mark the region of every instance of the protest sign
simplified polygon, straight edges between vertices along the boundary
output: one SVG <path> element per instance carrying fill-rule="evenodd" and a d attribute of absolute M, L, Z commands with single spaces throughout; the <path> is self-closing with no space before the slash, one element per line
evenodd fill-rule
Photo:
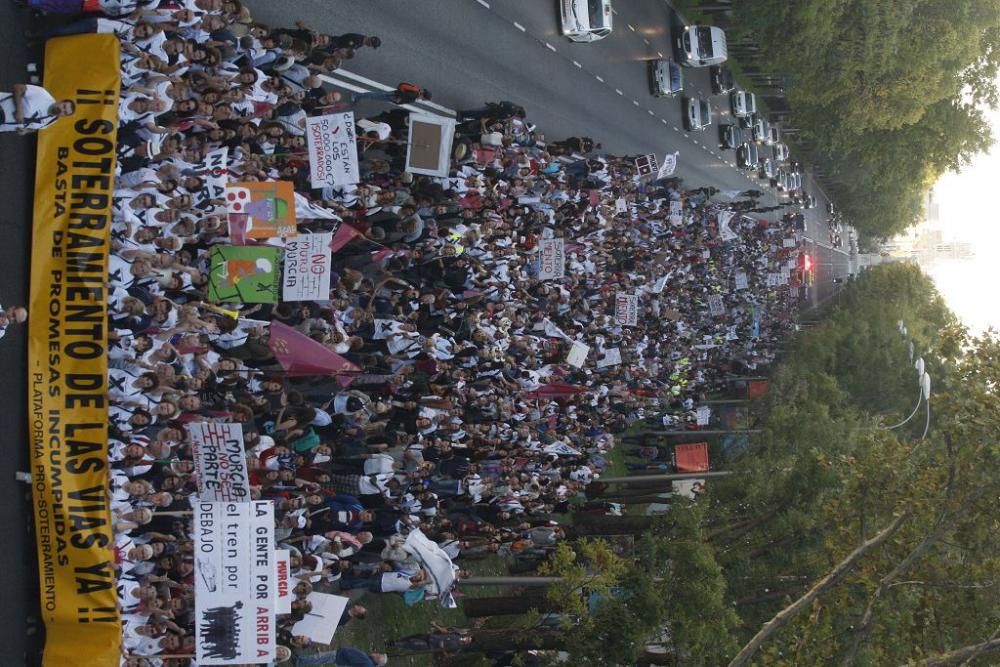
<path fill-rule="evenodd" d="M 623 214 L 628 212 L 628 206 L 627 201 L 623 198 L 617 198 L 615 202 L 615 210 L 616 214 Z"/>
<path fill-rule="evenodd" d="M 358 168 L 357 138 L 353 111 L 319 116 L 308 117 L 306 131 L 310 168 L 310 178 L 313 189 L 358 183 L 360 180 Z"/>
<path fill-rule="evenodd" d="M 298 235 L 286 241 L 284 256 L 282 301 L 301 301 L 328 300 L 329 296 L 332 269 L 331 262 L 331 244 L 333 235 L 328 233 Z"/>
<path fill-rule="evenodd" d="M 194 503 L 192 522 L 194 537 L 195 630 L 197 659 L 199 665 L 234 665 L 244 663 L 267 663 L 275 658 L 275 597 L 274 504 L 270 501 L 243 503 L 198 501 Z"/>
<path fill-rule="evenodd" d="M 718 294 L 713 294 L 708 296 L 708 304 L 711 316 L 716 317 L 725 314 L 726 310 L 723 301 L 722 296 Z"/>
<path fill-rule="evenodd" d="M 190 440 L 195 469 L 195 478 L 198 490 L 198 496 L 201 500 L 221 502 L 251 502 L 249 477 L 244 447 L 242 426 L 236 423 L 190 422 L 185 425 Z"/>
<path fill-rule="evenodd" d="M 671 154 L 667 154 L 664 159 L 663 163 L 659 168 L 657 174 L 657 179 L 669 178 L 674 172 L 677 165 L 677 158 L 680 153 L 676 152 Z"/>
<path fill-rule="evenodd" d="M 567 355 L 566 360 L 567 364 L 581 369 L 585 363 L 590 350 L 590 346 L 578 341 L 574 341 Z"/>
<path fill-rule="evenodd" d="M 226 187 L 228 179 L 228 147 L 222 147 L 209 152 L 202 161 L 194 166 L 193 171 L 202 179 L 203 188 L 192 195 L 193 208 L 205 210 L 212 208 L 211 200 L 224 200 Z"/>
<path fill-rule="evenodd" d="M 286 549 L 275 550 L 275 613 L 278 615 L 291 613 L 292 609 L 293 593 L 294 584 L 291 580 L 290 550 Z"/>
<path fill-rule="evenodd" d="M 690 479 L 671 481 L 672 492 L 679 497 L 684 497 L 693 500 L 705 490 L 705 479 L 701 478 L 694 478 Z"/>
<path fill-rule="evenodd" d="M 721 239 L 724 241 L 729 241 L 737 239 L 738 235 L 730 227 L 731 220 L 735 217 L 735 213 L 731 211 L 721 211 L 718 215 L 718 227 Z"/>
<path fill-rule="evenodd" d="M 674 462 L 677 471 L 682 473 L 703 472 L 709 472 L 709 450 L 707 442 L 699 442 L 697 443 L 684 443 L 675 445 L 674 450 Z"/>
<path fill-rule="evenodd" d="M 645 176 L 657 173 L 659 169 L 658 161 L 654 154 L 646 154 L 635 159 L 635 166 L 639 176 Z"/>
<path fill-rule="evenodd" d="M 563 278 L 565 274 L 565 241 L 561 238 L 556 238 L 552 239 L 545 239 L 539 242 L 539 269 L 538 278 L 542 280 Z"/>
<path fill-rule="evenodd" d="M 797 246 L 797 242 L 795 238 L 784 238 L 782 242 L 783 247 L 788 248 L 793 248 Z"/>
<path fill-rule="evenodd" d="M 615 322 L 623 326 L 637 326 L 638 323 L 639 297 L 635 295 L 619 292 L 616 297 Z"/>
<path fill-rule="evenodd" d="M 663 276 L 662 276 L 655 282 L 653 287 L 651 291 L 655 294 L 660 294 L 664 289 L 671 274 L 669 273 Z"/>
<path fill-rule="evenodd" d="M 711 415 L 711 408 L 707 406 L 699 406 L 696 410 L 696 420 L 698 425 L 703 426 L 708 425 L 710 421 Z"/>
<path fill-rule="evenodd" d="M 746 273 L 742 271 L 738 271 L 734 274 L 735 288 L 738 290 L 748 289 L 748 277 Z"/>
<path fill-rule="evenodd" d="M 681 319 L 682 315 L 678 310 L 671 308 L 664 308 L 662 311 L 662 316 L 673 321 L 677 321 Z"/>
<path fill-rule="evenodd" d="M 210 272 L 208 290 L 208 299 L 212 302 L 265 303 L 278 303 L 278 271 L 281 249 L 263 246 L 226 246 L 218 245 L 213 247 L 210 257 Z"/>
<path fill-rule="evenodd" d="M 121 61 L 117 36 L 89 34 L 48 40 L 45 51 L 44 86 L 58 100 L 75 100 L 76 113 L 37 133 L 29 311 L 32 315 L 23 327 L 27 340 L 29 414 L 21 416 L 8 404 L 10 419 L 22 419 L 29 428 L 27 438 L 12 434 L 8 457 L 17 461 L 16 447 L 25 447 L 30 469 L 36 541 L 38 595 L 32 614 L 45 625 L 37 631 L 45 640 L 43 663 L 46 667 L 117 665 L 121 662 L 121 630 L 115 578 L 115 536 L 109 511 L 107 439 L 108 341 L 104 323 L 108 320 L 107 286 L 115 173 Z M 8 646 L 4 663 L 23 664 L 24 656 Z M 8 298 L 13 298 L 13 264 L 8 264 Z M 12 263 L 21 246 L 8 234 Z M 19 546 L 8 544 L 12 560 L 22 558 Z M 22 373 L 8 377 L 11 382 L 21 382 Z M 7 163 L 22 168 L 22 157 Z M 21 573 L 8 572 L 9 580 L 18 579 Z M 19 510 L 12 504 L 9 511 L 19 516 Z M 20 188 L 13 199 L 20 203 Z"/>
<path fill-rule="evenodd" d="M 432 114 L 411 113 L 409 117 L 409 129 L 405 170 L 411 173 L 448 178 L 451 161 L 452 144 L 454 140 L 456 120 Z"/>
<path fill-rule="evenodd" d="M 602 368 L 622 364 L 622 356 L 619 348 L 609 348 L 602 350 L 602 355 L 597 362 L 597 368 Z"/>
<path fill-rule="evenodd" d="M 543 449 L 544 453 L 554 454 L 558 456 L 579 456 L 581 452 L 561 441 L 558 441 L 545 446 Z"/>
<path fill-rule="evenodd" d="M 293 183 L 289 181 L 266 181 L 264 182 L 239 182 L 226 185 L 225 196 L 231 235 L 247 239 L 263 239 L 296 235 L 296 215 Z"/>
<path fill-rule="evenodd" d="M 293 634 L 309 637 L 314 643 L 323 644 L 330 644 L 334 636 L 341 618 L 350 601 L 347 597 L 317 592 L 311 592 L 306 599 L 313 607 L 301 620 L 295 623 L 292 629 Z"/>

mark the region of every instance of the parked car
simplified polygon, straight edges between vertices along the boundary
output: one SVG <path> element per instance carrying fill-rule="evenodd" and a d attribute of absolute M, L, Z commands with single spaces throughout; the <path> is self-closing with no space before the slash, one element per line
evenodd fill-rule
<path fill-rule="evenodd" d="M 613 16 L 611 0 L 560 0 L 560 7 L 562 30 L 563 35 L 576 42 L 592 42 L 605 38 L 611 33 Z"/>
<path fill-rule="evenodd" d="M 722 28 L 696 25 L 685 27 L 675 41 L 680 64 L 690 67 L 699 67 L 719 65 L 726 61 L 728 54 L 726 36 Z"/>
<path fill-rule="evenodd" d="M 710 125 L 712 121 L 712 111 L 709 102 L 701 98 L 688 97 L 682 98 L 683 109 L 685 109 L 684 124 L 685 129 L 689 131 L 702 131 Z"/>
<path fill-rule="evenodd" d="M 663 59 L 649 61 L 650 89 L 652 94 L 657 97 L 671 96 L 675 95 L 683 90 L 683 79 L 682 68 L 675 62 Z"/>
<path fill-rule="evenodd" d="M 798 192 L 802 186 L 802 178 L 800 174 L 790 173 L 789 172 L 786 190 L 789 194 Z"/>
<path fill-rule="evenodd" d="M 710 73 L 711 87 L 714 94 L 725 94 L 731 92 L 735 87 L 735 81 L 731 71 L 723 65 L 714 65 L 710 67 Z"/>
<path fill-rule="evenodd" d="M 766 141 L 767 145 L 771 146 L 776 144 L 781 143 L 781 132 L 780 128 L 775 125 L 771 125 L 768 140 Z"/>
<path fill-rule="evenodd" d="M 785 162 L 789 156 L 788 146 L 782 143 L 779 143 L 772 146 L 772 157 L 777 162 Z"/>
<path fill-rule="evenodd" d="M 764 159 L 761 165 L 760 173 L 761 177 L 771 180 L 773 180 L 777 174 L 778 170 L 777 164 L 775 162 L 772 158 L 769 157 Z"/>
<path fill-rule="evenodd" d="M 815 208 L 817 204 L 817 201 L 814 195 L 806 194 L 802 199 L 801 207 L 807 210 Z"/>
<path fill-rule="evenodd" d="M 780 191 L 787 192 L 789 184 L 789 177 L 790 175 L 785 168 L 779 168 L 774 178 L 774 186 Z"/>
<path fill-rule="evenodd" d="M 720 143 L 722 148 L 731 149 L 735 149 L 746 142 L 746 134 L 745 130 L 734 124 L 726 124 L 720 126 Z"/>
<path fill-rule="evenodd" d="M 756 114 L 756 103 L 754 94 L 741 90 L 735 90 L 730 93 L 731 110 L 734 116 L 742 118 Z"/>
<path fill-rule="evenodd" d="M 767 139 L 770 135 L 770 125 L 763 117 L 757 117 L 754 122 L 752 131 L 753 135 L 753 140 L 758 143 L 766 143 Z"/>
<path fill-rule="evenodd" d="M 737 149 L 736 154 L 738 168 L 750 170 L 757 168 L 760 162 L 758 146 L 754 143 L 744 143 Z"/>

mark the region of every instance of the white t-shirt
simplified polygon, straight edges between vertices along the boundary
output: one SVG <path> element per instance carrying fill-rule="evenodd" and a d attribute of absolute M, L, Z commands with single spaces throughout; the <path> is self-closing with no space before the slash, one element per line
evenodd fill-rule
<path fill-rule="evenodd" d="M 39 130 L 53 123 L 58 117 L 50 114 L 49 110 L 56 101 L 44 88 L 34 85 L 27 85 L 22 100 L 24 122 L 19 124 L 16 120 L 16 110 L 13 93 L 0 93 L 0 109 L 3 115 L 0 131 L 14 131 L 21 128 L 32 130 Z"/>

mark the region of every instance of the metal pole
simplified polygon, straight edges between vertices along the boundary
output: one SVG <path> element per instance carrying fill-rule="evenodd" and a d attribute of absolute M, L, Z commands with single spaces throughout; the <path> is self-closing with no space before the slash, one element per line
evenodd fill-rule
<path fill-rule="evenodd" d="M 746 434 L 761 433 L 763 429 L 756 429 L 716 430 L 707 429 L 703 430 L 679 431 L 657 430 L 643 430 L 638 433 L 643 435 L 664 436 L 676 436 L 692 438 L 699 438 L 705 436 L 723 435 L 732 434 Z"/>
<path fill-rule="evenodd" d="M 461 586 L 482 586 L 503 585 L 533 587 L 542 587 L 551 585 L 561 581 L 562 577 L 538 577 L 484 576 L 482 577 L 472 577 L 461 579 L 457 582 Z"/>
<path fill-rule="evenodd" d="M 625 477 L 611 477 L 607 478 L 601 477 L 598 481 L 608 483 L 629 483 L 645 481 L 660 481 L 673 480 L 696 479 L 729 476 L 734 474 L 734 471 L 713 471 L 715 472 L 686 473 L 655 475 L 645 475 Z"/>

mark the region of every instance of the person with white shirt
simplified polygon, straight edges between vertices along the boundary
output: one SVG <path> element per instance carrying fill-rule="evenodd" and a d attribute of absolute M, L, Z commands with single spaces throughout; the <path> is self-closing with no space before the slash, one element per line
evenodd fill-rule
<path fill-rule="evenodd" d="M 75 111 L 75 103 L 70 100 L 56 101 L 52 95 L 42 87 L 35 85 L 15 84 L 11 93 L 0 93 L 0 132 L 15 132 L 23 134 L 43 129 L 62 117 L 72 115 Z"/>

